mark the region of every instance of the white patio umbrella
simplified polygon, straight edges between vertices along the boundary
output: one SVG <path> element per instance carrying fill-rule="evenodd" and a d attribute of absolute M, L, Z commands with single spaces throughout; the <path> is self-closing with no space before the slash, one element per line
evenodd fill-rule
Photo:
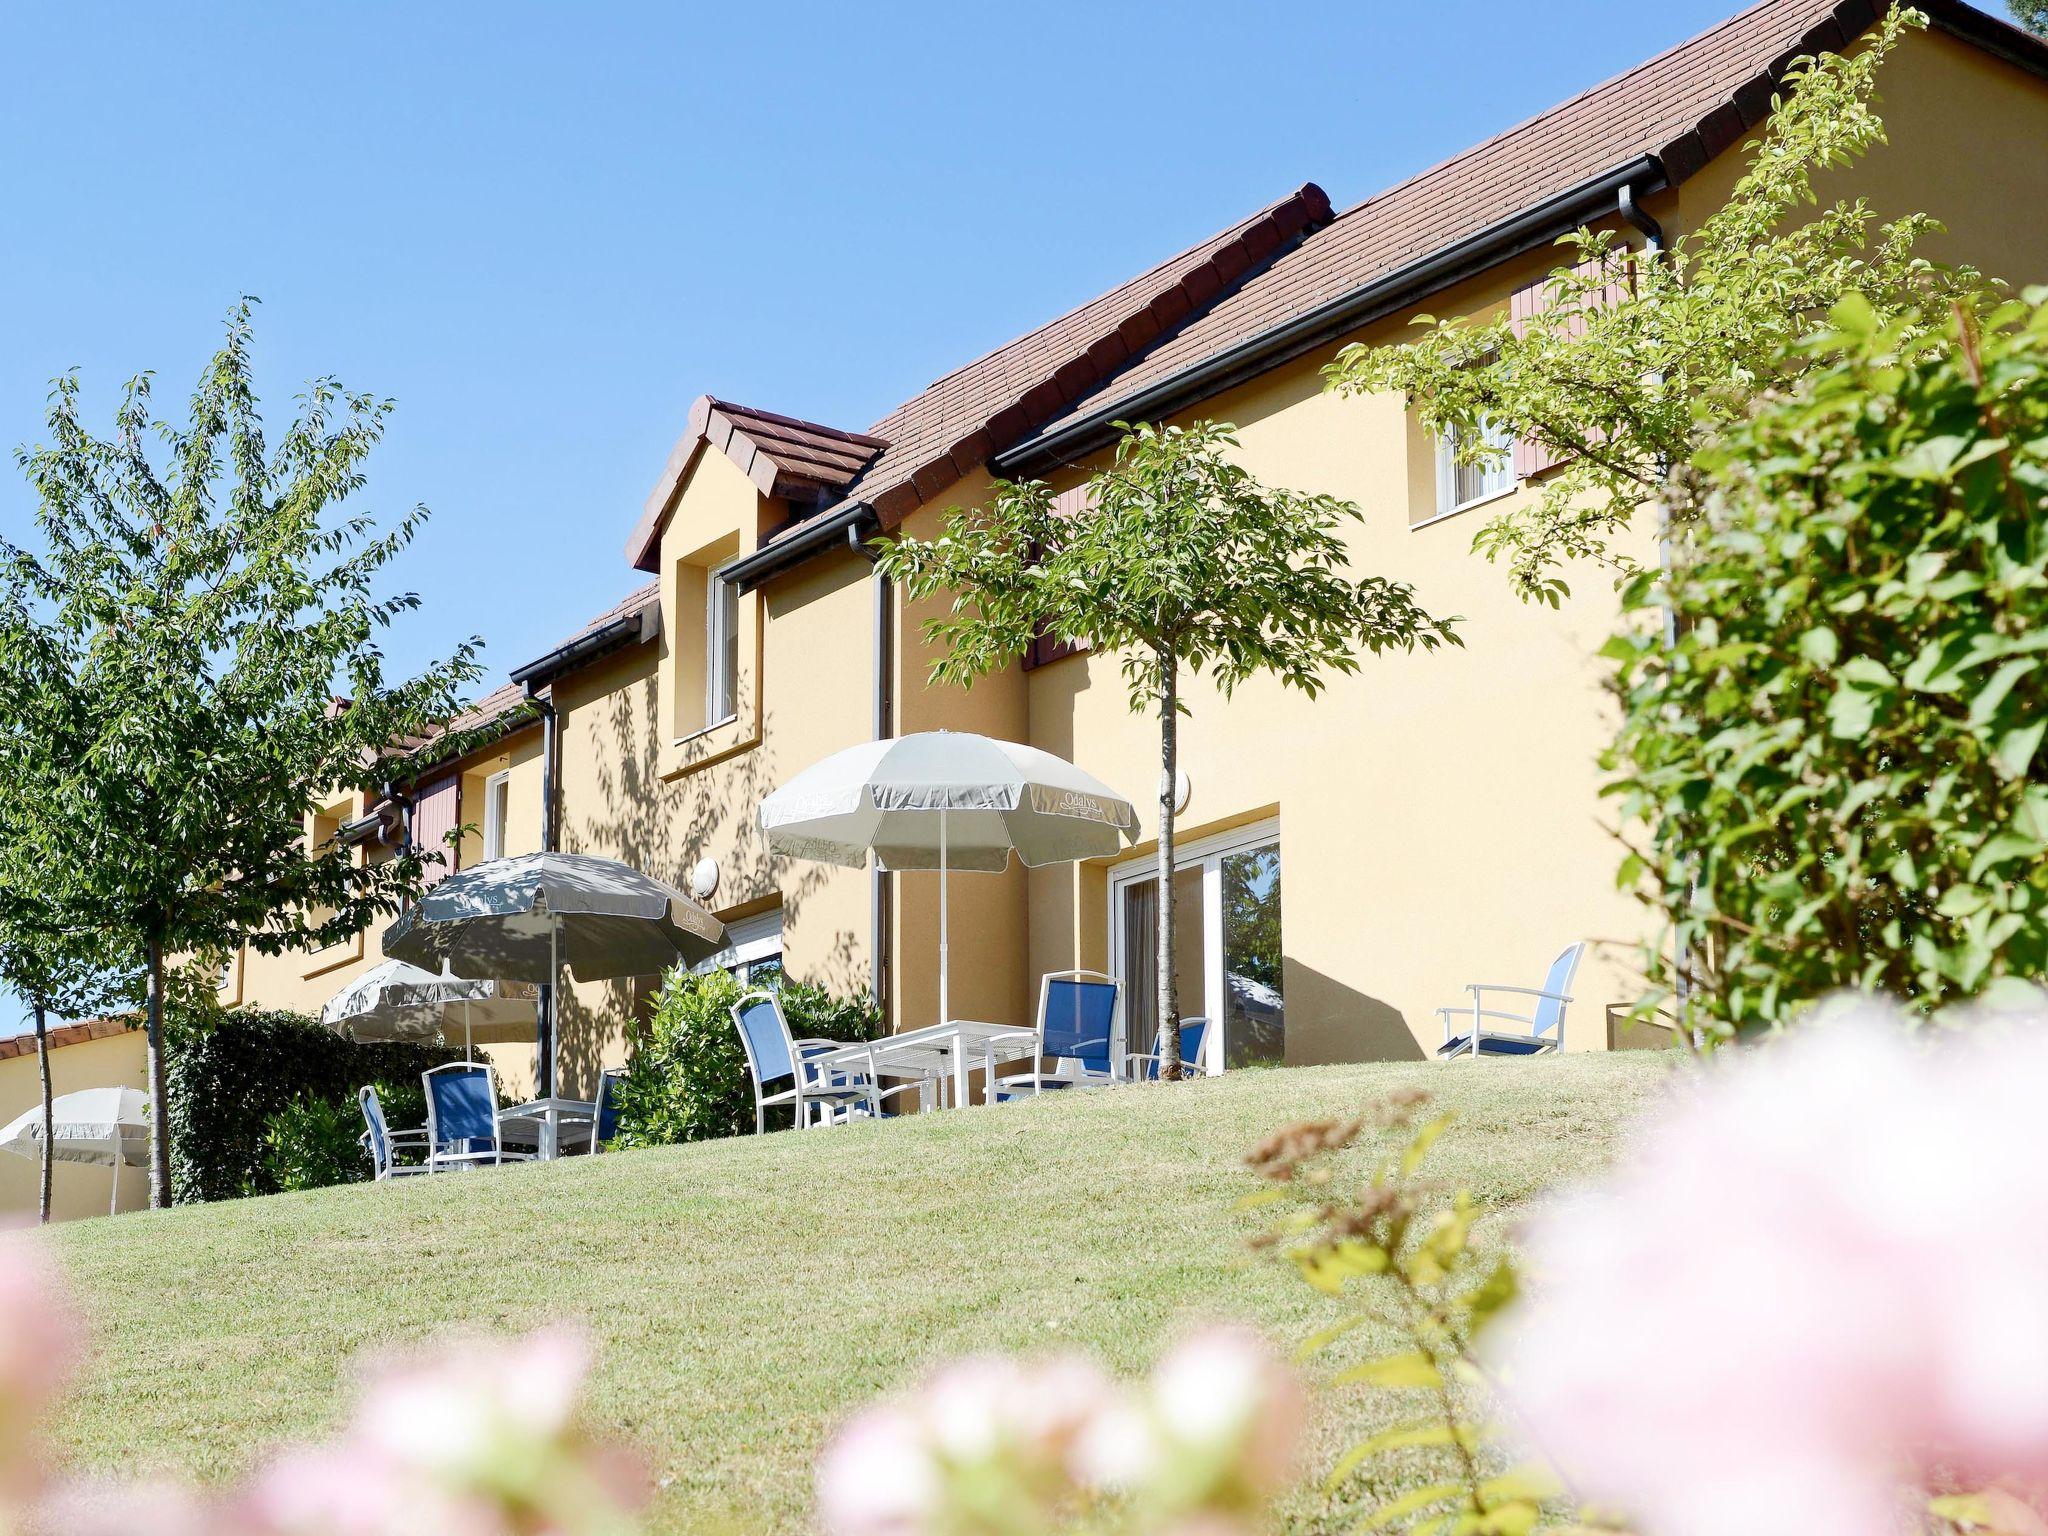
<path fill-rule="evenodd" d="M 465 979 L 536 982 L 555 987 L 564 963 L 579 981 L 658 974 L 677 962 L 692 964 L 717 952 L 724 942 L 723 924 L 680 891 L 621 862 L 596 856 L 553 852 L 493 860 L 447 876 L 385 931 L 381 945 L 386 956 Z M 550 1031 L 546 1081 L 553 1092 L 557 1043 Z"/>
<path fill-rule="evenodd" d="M 758 817 L 771 849 L 791 856 L 859 868 L 871 852 L 884 870 L 935 869 L 940 873 L 940 1015 L 948 1017 L 948 873 L 953 868 L 990 873 L 1004 870 L 1013 851 L 1026 866 L 1037 866 L 1112 855 L 1137 836 L 1138 818 L 1132 805 L 1080 768 L 1040 749 L 970 733 L 938 731 L 870 742 L 841 751 L 806 769 L 763 800 Z"/>
<path fill-rule="evenodd" d="M 148 1163 L 149 1130 L 146 1095 L 134 1088 L 100 1087 L 59 1095 L 52 1102 L 52 1158 L 58 1161 L 109 1165 L 113 1170 L 110 1215 L 118 1210 L 120 1166 L 143 1167 Z M 40 1161 L 43 1130 L 40 1102 L 0 1129 L 0 1149 Z"/>
<path fill-rule="evenodd" d="M 398 959 L 378 964 L 335 994 L 321 1011 L 322 1023 L 353 1043 L 448 1043 L 454 1023 L 461 1022 L 466 1057 L 473 1056 L 475 1043 L 502 1044 L 530 1042 L 535 1038 L 538 1015 L 538 989 L 528 982 L 469 979 L 430 972 Z"/>

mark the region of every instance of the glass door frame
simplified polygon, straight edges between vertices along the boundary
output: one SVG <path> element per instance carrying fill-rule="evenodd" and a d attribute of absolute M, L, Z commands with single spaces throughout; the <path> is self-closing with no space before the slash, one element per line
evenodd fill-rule
<path fill-rule="evenodd" d="M 1212 1029 L 1224 1028 L 1229 1001 L 1225 976 L 1225 938 L 1223 918 L 1222 861 L 1229 855 L 1280 843 L 1280 821 L 1275 817 L 1175 845 L 1175 873 L 1198 866 L 1202 869 L 1203 994 L 1198 1014 L 1209 1019 Z M 1140 1048 L 1129 1043 L 1125 985 L 1121 970 L 1124 953 L 1124 891 L 1127 886 L 1157 877 L 1157 852 L 1118 863 L 1108 870 L 1108 969 L 1119 981 L 1117 1032 L 1127 1053 Z M 1210 1054 L 1210 1074 L 1221 1070 L 1223 1052 Z"/>

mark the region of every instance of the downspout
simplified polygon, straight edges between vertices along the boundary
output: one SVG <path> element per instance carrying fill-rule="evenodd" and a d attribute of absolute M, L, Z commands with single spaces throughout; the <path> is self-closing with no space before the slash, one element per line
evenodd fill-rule
<path fill-rule="evenodd" d="M 875 552 L 868 547 L 859 522 L 847 527 L 847 546 L 875 566 L 873 574 L 873 653 L 872 728 L 874 740 L 889 739 L 894 733 L 893 704 L 893 638 L 894 596 L 892 583 L 880 570 Z M 877 864 L 870 867 L 870 907 L 872 986 L 873 996 L 886 1021 L 889 1008 L 889 962 L 891 935 L 890 877 Z"/>
<path fill-rule="evenodd" d="M 543 725 L 541 807 L 541 850 L 545 853 L 557 852 L 558 834 L 557 800 L 559 776 L 559 733 L 558 716 L 550 688 L 547 698 L 529 695 L 540 714 Z M 557 1026 L 557 989 L 552 978 L 539 989 L 539 1026 L 536 1042 L 536 1071 L 537 1097 L 547 1098 L 555 1094 L 552 1067 Z"/>
<path fill-rule="evenodd" d="M 1663 606 L 1663 640 L 1667 653 L 1676 649 L 1678 634 L 1676 608 L 1670 597 L 1669 578 L 1675 565 L 1669 497 L 1661 509 L 1659 544 L 1660 569 L 1666 581 L 1666 594 Z M 1632 183 L 1623 183 L 1618 194 L 1618 214 L 1644 236 L 1645 250 L 1660 253 L 1668 249 L 1662 225 L 1637 201 Z M 1679 1020 L 1686 1018 L 1690 997 L 1690 947 L 1681 943 L 1674 953 L 1674 1002 Z M 1660 486 L 1667 481 L 1672 467 L 1667 460 L 1657 465 Z M 1692 1040 L 1695 1050 L 1703 1044 L 1700 1032 L 1695 1029 Z M 1688 902 L 1694 893 L 1688 891 Z"/>

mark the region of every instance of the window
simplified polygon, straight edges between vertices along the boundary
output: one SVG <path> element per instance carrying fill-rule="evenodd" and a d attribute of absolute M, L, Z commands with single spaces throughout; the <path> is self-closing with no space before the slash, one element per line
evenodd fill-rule
<path fill-rule="evenodd" d="M 1437 448 L 1437 514 L 1442 517 L 1505 493 L 1513 489 L 1512 440 L 1506 431 L 1487 424 L 1480 437 L 1493 452 L 1483 463 L 1460 462 L 1457 456 L 1461 440 L 1455 433 L 1440 439 Z"/>
<path fill-rule="evenodd" d="M 783 913 L 779 909 L 726 924 L 727 947 L 698 964 L 694 969 L 700 972 L 724 969 L 743 985 L 770 986 L 778 984 L 783 976 L 782 945 Z"/>
<path fill-rule="evenodd" d="M 485 781 L 482 860 L 487 861 L 504 857 L 509 805 L 509 770 L 492 775 Z"/>
<path fill-rule="evenodd" d="M 1226 1066 L 1281 1062 L 1285 1043 L 1281 909 L 1281 867 L 1277 825 L 1268 824 L 1197 842 L 1179 850 L 1174 878 L 1176 913 L 1174 962 L 1183 1016 L 1202 1016 L 1222 1026 Z M 1149 856 L 1112 871 L 1110 901 L 1112 965 L 1120 980 L 1125 1050 L 1150 1052 L 1157 1033 L 1158 882 Z"/>
<path fill-rule="evenodd" d="M 706 572 L 706 688 L 705 725 L 716 725 L 736 716 L 738 709 L 739 632 L 739 593 L 735 584 L 724 577 L 725 565 Z"/>

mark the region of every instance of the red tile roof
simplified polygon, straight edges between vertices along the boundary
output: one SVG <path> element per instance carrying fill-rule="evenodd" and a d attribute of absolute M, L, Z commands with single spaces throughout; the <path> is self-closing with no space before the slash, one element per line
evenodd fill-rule
<path fill-rule="evenodd" d="M 136 1027 L 132 1022 L 115 1019 L 92 1019 L 52 1027 L 47 1032 L 48 1045 L 53 1050 L 127 1032 Z M 0 1060 L 35 1054 L 36 1049 L 35 1035 L 30 1032 L 0 1039 Z"/>
<path fill-rule="evenodd" d="M 888 444 L 880 437 L 846 431 L 705 396 L 694 401 L 685 432 L 674 447 L 628 542 L 628 560 L 638 569 L 653 572 L 660 533 L 676 489 L 702 443 L 727 454 L 764 494 L 814 506 L 840 495 Z"/>
<path fill-rule="evenodd" d="M 1059 415 L 1215 302 L 1218 297 L 1282 254 L 1332 215 L 1323 189 L 1309 182 L 1238 223 L 1062 317 L 948 374 L 875 424 L 873 431 L 890 445 L 849 492 L 872 506 L 885 527 L 894 527 L 908 511 L 982 464 L 991 455 Z"/>
<path fill-rule="evenodd" d="M 1530 208 L 1642 156 L 1655 156 L 1669 185 L 1685 180 L 1762 124 L 1784 71 L 1795 56 L 1838 50 L 1875 23 L 1883 8 L 1869 0 L 1765 0 L 1688 41 L 1355 206 L 1075 406 L 1048 434 L 1112 408 L 1141 391 L 1336 300 L 1405 265 L 1456 245 Z M 2048 62 L 2048 49 L 1956 0 L 1925 5 L 1935 23 L 1982 41 L 2029 47 Z"/>

